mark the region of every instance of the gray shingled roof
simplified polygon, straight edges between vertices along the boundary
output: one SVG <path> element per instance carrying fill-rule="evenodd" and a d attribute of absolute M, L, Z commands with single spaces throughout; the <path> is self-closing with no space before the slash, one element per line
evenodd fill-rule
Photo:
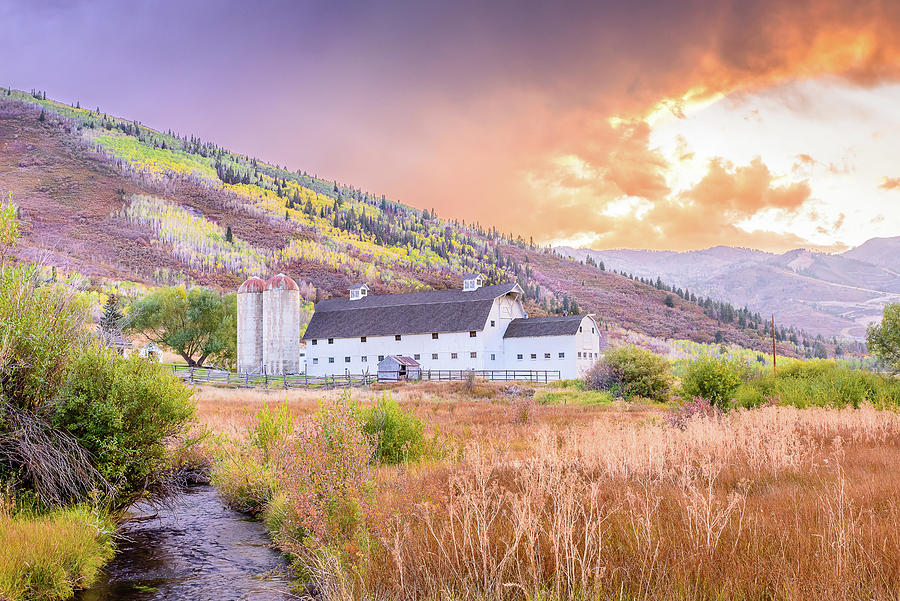
<path fill-rule="evenodd" d="M 479 330 L 484 327 L 495 298 L 519 289 L 516 283 L 487 286 L 471 291 L 457 289 L 368 296 L 352 301 L 346 298 L 323 300 L 316 305 L 314 314 L 304 335 L 304 340 L 323 338 L 343 338 L 347 337 L 452 332 Z"/>
<path fill-rule="evenodd" d="M 585 315 L 571 315 L 569 316 L 560 316 L 533 318 L 519 318 L 511 321 L 504 334 L 504 338 L 529 337 L 572 335 L 576 333 Z"/>

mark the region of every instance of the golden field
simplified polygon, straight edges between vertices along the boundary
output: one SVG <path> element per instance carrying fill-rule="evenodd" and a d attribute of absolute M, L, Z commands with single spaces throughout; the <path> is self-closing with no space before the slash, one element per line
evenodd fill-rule
<path fill-rule="evenodd" d="M 406 385 L 390 392 L 403 408 L 415 412 L 442 453 L 421 463 L 376 468 L 371 502 L 363 508 L 372 544 L 352 551 L 363 558 L 353 570 L 321 557 L 315 573 L 318 595 L 336 599 L 866 599 L 899 599 L 900 591 L 900 415 L 873 409 L 799 409 L 773 406 L 689 419 L 680 428 L 669 424 L 666 407 L 619 402 L 600 405 L 542 405 L 504 393 L 502 385 L 478 383 L 469 391 L 462 383 Z M 299 419 L 340 394 L 299 391 L 262 392 L 201 388 L 196 393 L 199 420 L 214 431 L 245 439 L 254 414 L 265 404 L 286 406 Z M 354 390 L 353 397 L 366 405 L 383 392 Z"/>

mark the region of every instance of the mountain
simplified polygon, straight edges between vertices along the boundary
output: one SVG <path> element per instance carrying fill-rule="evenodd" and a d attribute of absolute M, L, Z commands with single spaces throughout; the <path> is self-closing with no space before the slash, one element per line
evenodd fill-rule
<path fill-rule="evenodd" d="M 688 252 L 664 252 L 625 250 L 598 251 L 563 247 L 555 249 L 562 255 L 584 260 L 588 257 L 610 269 L 644 278 L 663 280 L 694 292 L 746 305 L 753 311 L 766 315 L 774 314 L 778 322 L 789 324 L 815 334 L 859 339 L 865 334 L 865 325 L 880 318 L 884 303 L 900 301 L 900 273 L 890 266 L 897 261 L 900 238 L 873 239 L 851 251 L 834 255 L 799 249 L 777 254 L 742 248 L 720 247 Z"/>
<path fill-rule="evenodd" d="M 704 305 L 675 297 L 668 292 L 528 244 L 520 237 L 500 234 L 497 229 L 441 219 L 431 211 L 413 208 L 334 180 L 327 180 L 236 153 L 195 137 L 153 130 L 138 122 L 46 99 L 43 93 L 0 90 L 0 194 L 18 203 L 24 236 L 16 250 L 20 258 L 53 267 L 53 275 L 99 291 L 115 290 L 120 294 L 176 283 L 195 283 L 233 291 L 245 277 L 285 271 L 297 280 L 307 301 L 344 295 L 351 284 L 365 281 L 377 293 L 458 286 L 462 272 L 479 271 L 490 283 L 517 280 L 526 292 L 526 305 L 531 315 L 581 311 L 594 312 L 605 328 L 621 328 L 654 337 L 729 342 L 763 350 L 768 349 L 767 331 L 758 316 L 744 315 L 738 324 L 733 307 L 706 299 Z M 779 331 L 784 353 L 799 353 Z"/>
<path fill-rule="evenodd" d="M 843 256 L 883 267 L 893 272 L 900 273 L 900 236 L 887 238 L 874 238 L 857 247 L 844 252 Z"/>

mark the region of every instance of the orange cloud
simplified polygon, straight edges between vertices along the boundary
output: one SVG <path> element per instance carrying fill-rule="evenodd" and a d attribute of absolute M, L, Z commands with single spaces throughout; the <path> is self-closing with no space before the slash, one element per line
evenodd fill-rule
<path fill-rule="evenodd" d="M 880 189 L 889 190 L 900 189 L 900 177 L 890 178 L 885 176 L 879 186 Z"/>

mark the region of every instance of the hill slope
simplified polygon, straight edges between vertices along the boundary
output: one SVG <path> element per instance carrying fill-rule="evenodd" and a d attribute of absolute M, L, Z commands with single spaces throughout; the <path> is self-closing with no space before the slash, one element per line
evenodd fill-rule
<path fill-rule="evenodd" d="M 284 271 L 299 280 L 308 299 L 345 295 L 350 284 L 365 281 L 377 292 L 456 286 L 463 271 L 480 271 L 492 282 L 515 279 L 526 289 L 528 309 L 533 315 L 578 309 L 595 313 L 606 326 L 617 325 L 649 335 L 711 342 L 718 339 L 764 350 L 768 344 L 761 329 L 740 327 L 707 315 L 701 306 L 678 298 L 668 307 L 664 291 L 530 245 L 491 229 L 441 220 L 429 212 L 388 201 L 354 187 L 287 170 L 192 137 L 154 131 L 138 123 L 44 99 L 41 95 L 10 91 L 0 94 L 0 194 L 10 192 L 20 207 L 25 236 L 17 251 L 22 256 L 100 280 L 133 281 L 149 286 L 185 281 L 233 290 L 247 275 Z"/>

